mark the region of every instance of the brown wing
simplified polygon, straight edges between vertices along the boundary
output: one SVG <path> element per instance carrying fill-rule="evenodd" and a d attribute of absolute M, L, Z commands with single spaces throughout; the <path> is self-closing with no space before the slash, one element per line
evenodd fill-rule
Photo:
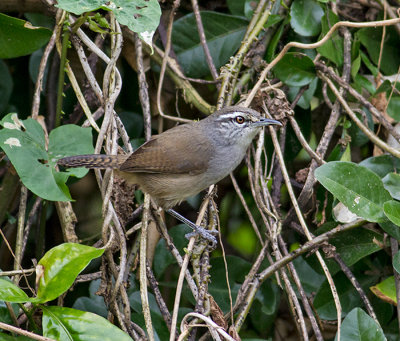
<path fill-rule="evenodd" d="M 209 156 L 214 154 L 212 145 L 208 139 L 205 141 L 200 127 L 193 127 L 193 124 L 187 124 L 175 127 L 159 135 L 154 136 L 151 140 L 144 144 L 131 154 L 121 166 L 119 170 L 127 172 L 142 172 L 172 174 L 198 174 L 202 173 L 208 168 Z"/>

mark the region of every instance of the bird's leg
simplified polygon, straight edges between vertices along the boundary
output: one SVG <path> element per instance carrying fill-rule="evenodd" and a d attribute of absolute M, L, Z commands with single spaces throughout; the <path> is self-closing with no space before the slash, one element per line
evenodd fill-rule
<path fill-rule="evenodd" d="M 195 224 L 172 209 L 168 209 L 167 212 L 168 213 L 174 217 L 194 230 L 192 233 L 189 233 L 184 236 L 189 239 L 194 235 L 198 234 L 199 235 L 203 238 L 209 241 L 215 246 L 216 246 L 217 242 L 217 240 L 213 234 L 209 231 Z M 215 232 L 218 234 L 217 230 Z"/>

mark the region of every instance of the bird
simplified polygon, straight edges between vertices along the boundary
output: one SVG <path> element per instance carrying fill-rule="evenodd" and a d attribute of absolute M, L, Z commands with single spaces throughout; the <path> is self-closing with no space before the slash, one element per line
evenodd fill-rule
<path fill-rule="evenodd" d="M 143 192 L 148 193 L 157 204 L 179 220 L 188 225 L 197 233 L 214 244 L 216 240 L 214 236 L 206 230 L 196 225 L 172 209 L 187 198 L 196 194 L 216 183 L 231 173 L 242 161 L 251 142 L 264 126 L 272 125 L 283 126 L 279 121 L 263 117 L 256 110 L 240 106 L 230 106 L 216 111 L 204 119 L 176 126 L 159 134 L 154 136 L 129 155 L 117 155 L 95 154 L 70 156 L 59 159 L 57 165 L 67 168 L 83 167 L 91 169 L 95 168 L 102 169 L 111 168 L 129 183 L 138 185 Z"/>

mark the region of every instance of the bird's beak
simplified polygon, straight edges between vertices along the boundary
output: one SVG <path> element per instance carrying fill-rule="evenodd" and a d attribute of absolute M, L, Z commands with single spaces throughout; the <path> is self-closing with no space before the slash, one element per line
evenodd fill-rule
<path fill-rule="evenodd" d="M 265 118 L 260 118 L 258 121 L 254 122 L 253 123 L 254 126 L 260 126 L 277 125 L 282 126 L 282 123 L 276 120 Z"/>

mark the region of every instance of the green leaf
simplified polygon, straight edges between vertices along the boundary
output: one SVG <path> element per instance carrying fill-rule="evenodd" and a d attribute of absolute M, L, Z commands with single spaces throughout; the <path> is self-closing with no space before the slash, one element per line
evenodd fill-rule
<path fill-rule="evenodd" d="M 38 49 L 49 41 L 52 31 L 46 28 L 32 26 L 29 22 L 8 16 L 4 14 L 0 13 L 0 58 L 14 58 L 30 54 Z"/>
<path fill-rule="evenodd" d="M 357 85 L 366 90 L 371 94 L 374 94 L 376 91 L 375 85 L 371 83 L 369 79 L 359 74 L 356 74 L 354 80 L 356 85 Z"/>
<path fill-rule="evenodd" d="M 0 145 L 12 163 L 25 186 L 34 193 L 44 199 L 66 201 L 70 200 L 58 186 L 54 178 L 52 167 L 49 163 L 48 156 L 45 147 L 45 142 L 44 133 L 39 123 L 33 119 L 29 119 L 22 121 L 19 120 L 16 114 L 9 114 L 0 122 L 4 129 L 0 130 Z"/>
<path fill-rule="evenodd" d="M 303 287 L 306 292 L 310 294 L 315 293 L 324 281 L 325 280 L 325 276 L 321 274 L 316 271 L 305 261 L 304 257 L 298 257 L 293 260 L 293 264 L 297 272 Z"/>
<path fill-rule="evenodd" d="M 351 145 L 353 146 L 357 146 L 359 147 L 369 142 L 369 139 L 360 129 L 354 122 L 351 122 L 351 126 L 348 130 L 348 132 L 351 138 Z M 368 110 L 364 111 L 363 115 L 360 113 L 356 113 L 356 115 L 364 124 L 368 126 L 370 130 L 373 130 L 374 126 L 372 116 Z"/>
<path fill-rule="evenodd" d="M 10 281 L 2 278 L 0 278 L 0 300 L 2 301 L 18 303 L 24 303 L 30 301 L 30 299 L 24 291 Z"/>
<path fill-rule="evenodd" d="M 393 27 L 387 26 L 385 34 L 384 47 L 382 53 L 382 60 L 381 58 L 380 68 L 385 75 L 389 75 L 396 74 L 400 63 L 400 50 L 398 42 L 398 36 L 396 31 Z M 382 28 L 378 27 L 370 28 L 361 28 L 356 34 L 361 42 L 366 48 L 370 57 L 375 64 L 378 65 L 379 58 L 381 50 Z"/>
<path fill-rule="evenodd" d="M 393 260 L 393 266 L 396 271 L 400 274 L 400 251 L 399 251 L 394 255 Z"/>
<path fill-rule="evenodd" d="M 129 301 L 132 308 L 132 309 L 138 313 L 142 313 L 143 311 L 142 305 L 141 294 L 139 290 L 138 290 L 129 294 Z M 150 310 L 153 314 L 161 316 L 161 313 L 156 300 L 153 294 L 149 292 L 148 296 L 149 302 L 149 306 Z"/>
<path fill-rule="evenodd" d="M 14 322 L 14 321 L 11 316 L 10 311 L 7 307 L 11 307 L 11 309 L 17 317 L 19 313 L 19 307 L 18 303 L 14 303 L 10 302 L 7 306 L 6 302 L 1 300 L 1 297 L 0 299 L 0 321 L 4 323 L 11 324 L 11 326 Z M 8 277 L 3 278 L 4 279 Z"/>
<path fill-rule="evenodd" d="M 350 267 L 365 257 L 376 252 L 381 250 L 382 248 L 379 243 L 384 243 L 382 234 L 375 231 L 362 228 L 357 228 L 357 229 L 346 231 L 332 238 L 330 242 L 336 248 L 336 252 L 340 255 L 345 264 Z M 330 272 L 334 273 L 340 270 L 336 262 L 332 260 L 328 260 Z"/>
<path fill-rule="evenodd" d="M 316 76 L 315 67 L 312 59 L 304 54 L 298 53 L 286 53 L 283 57 L 275 66 L 273 70 L 276 76 L 286 84 L 290 86 L 295 86 L 300 87 L 309 84 L 314 80 Z"/>
<path fill-rule="evenodd" d="M 69 125 L 64 125 L 52 130 L 49 135 L 49 140 L 48 157 L 52 164 L 56 164 L 57 160 L 62 157 L 84 154 L 92 154 L 94 151 L 92 140 L 92 128 L 83 128 L 76 125 L 68 124 Z M 71 168 L 62 173 L 80 178 L 87 174 L 88 170 L 84 168 Z"/>
<path fill-rule="evenodd" d="M 383 184 L 387 191 L 391 194 L 394 199 L 400 200 L 400 175 L 396 173 L 388 173 L 382 180 Z"/>
<path fill-rule="evenodd" d="M 383 207 L 385 215 L 389 218 L 389 220 L 395 224 L 395 225 L 400 226 L 400 202 L 392 200 L 388 200 L 390 201 L 385 202 Z"/>
<path fill-rule="evenodd" d="M 387 113 L 394 119 L 398 122 L 400 121 L 400 96 L 392 96 L 390 99 L 387 109 Z"/>
<path fill-rule="evenodd" d="M 321 27 L 321 19 L 324 13 L 320 5 L 316 1 L 310 0 L 295 0 L 292 4 L 290 12 L 291 20 L 291 25 L 294 31 L 299 34 L 303 36 L 315 36 L 320 33 Z"/>
<path fill-rule="evenodd" d="M 339 35 L 338 31 L 335 31 L 328 41 L 321 46 L 317 48 L 318 53 L 325 57 L 336 64 L 339 68 L 343 63 L 343 38 Z M 333 25 L 337 23 L 339 20 L 338 16 L 328 9 L 329 21 L 326 14 L 322 18 L 321 22 L 322 26 L 322 30 L 321 34 L 320 39 L 322 39 Z"/>
<path fill-rule="evenodd" d="M 309 85 L 309 87 L 303 94 L 297 104 L 300 107 L 304 109 L 309 109 L 311 105 L 311 101 L 317 88 L 318 82 L 318 78 L 315 78 Z M 289 90 L 288 97 L 290 101 L 293 101 L 297 95 L 301 87 L 293 87 L 293 86 L 289 88 Z"/>
<path fill-rule="evenodd" d="M 226 281 L 226 276 L 220 274 L 225 274 L 225 265 L 222 257 L 217 257 L 210 260 L 211 267 L 210 274 L 212 281 L 209 286 L 209 292 L 211 293 L 215 300 L 223 311 L 229 311 L 230 307 L 229 300 L 229 293 Z M 240 285 L 244 280 L 246 275 L 250 269 L 250 263 L 236 256 L 227 256 L 226 260 L 228 265 L 229 282 L 232 293 L 233 300 L 235 300 Z"/>
<path fill-rule="evenodd" d="M 361 51 L 360 50 L 360 55 L 362 60 L 365 65 L 369 70 L 374 77 L 376 77 L 379 72 L 378 68 L 374 65 L 373 64 L 370 60 L 366 54 Z M 357 41 L 359 41 L 358 38 Z"/>
<path fill-rule="evenodd" d="M 32 338 L 25 336 L 13 336 L 8 334 L 2 333 L 0 333 L 0 340 L 5 341 L 32 341 Z M 12 323 L 13 322 L 9 323 L 12 324 Z"/>
<path fill-rule="evenodd" d="M 342 307 L 342 317 L 346 316 L 352 309 L 362 304 L 362 301 L 355 288 L 344 274 L 341 272 L 334 276 L 334 281 L 340 300 Z M 317 292 L 313 301 L 313 305 L 321 319 L 332 320 L 337 320 L 337 313 L 336 308 L 331 291 L 331 289 L 326 279 Z M 357 278 L 362 287 L 366 288 L 375 282 L 375 277 L 363 275 L 358 275 Z"/>
<path fill-rule="evenodd" d="M 97 279 L 90 282 L 89 289 L 89 297 L 83 296 L 78 297 L 74 303 L 72 308 L 84 311 L 95 313 L 107 319 L 108 311 L 104 301 L 103 297 L 95 294 L 98 290 L 100 285 L 101 280 Z"/>
<path fill-rule="evenodd" d="M 238 17 L 214 12 L 202 11 L 201 16 L 208 47 L 214 63 L 217 69 L 224 65 L 239 47 L 242 39 L 247 28 L 248 20 Z M 180 64 L 183 69 L 185 74 L 191 77 L 201 78 L 209 74 L 209 70 L 200 41 L 195 20 L 194 14 L 192 13 L 177 20 L 173 25 L 172 42 Z"/>
<path fill-rule="evenodd" d="M 4 128 L 0 130 L 0 146 L 5 152 L 15 168 L 21 180 L 27 188 L 37 195 L 47 200 L 60 201 L 66 201 L 71 200 L 68 190 L 66 189 L 65 182 L 70 174 L 79 177 L 86 174 L 87 170 L 78 169 L 58 174 L 55 170 L 57 159 L 63 156 L 92 153 L 93 151 L 91 133 L 91 129 L 70 125 L 63 126 L 55 129 L 50 133 L 49 140 L 49 153 L 46 149 L 45 139 L 43 130 L 39 123 L 33 119 L 19 120 L 16 114 L 8 114 L 0 123 Z"/>
<path fill-rule="evenodd" d="M 131 341 L 132 339 L 120 329 L 113 325 L 108 320 L 93 313 L 81 311 L 70 308 L 51 306 L 47 307 L 43 305 L 43 336 L 55 339 L 61 341 L 82 341 L 86 340 L 119 341 Z"/>
<path fill-rule="evenodd" d="M 277 49 L 279 44 L 280 44 L 282 36 L 286 31 L 285 32 L 288 22 L 289 22 L 289 18 L 285 18 L 282 23 L 276 31 L 269 44 L 265 55 L 265 58 L 269 63 L 274 57 Z"/>
<path fill-rule="evenodd" d="M 380 93 L 387 92 L 390 94 L 390 93 L 392 89 L 392 83 L 387 79 L 381 83 L 376 91 L 373 95 L 375 96 Z"/>
<path fill-rule="evenodd" d="M 315 174 L 318 181 L 353 213 L 371 222 L 379 222 L 384 220 L 383 209 L 383 204 L 391 198 L 390 194 L 386 191 L 380 178 L 375 173 L 364 167 L 350 162 L 343 162 L 334 161 L 325 164 L 316 169 Z"/>
<path fill-rule="evenodd" d="M 85 12 L 90 12 L 99 9 L 103 9 L 114 13 L 117 21 L 121 24 L 126 25 L 131 30 L 138 33 L 141 38 L 148 44 L 151 45 L 152 38 L 157 27 L 158 27 L 161 14 L 161 10 L 157 0 L 115 0 L 111 2 L 104 0 L 58 0 L 58 4 L 55 6 L 78 15 L 79 15 Z"/>
<path fill-rule="evenodd" d="M 227 0 L 227 4 L 228 8 L 232 15 L 239 16 L 244 16 L 245 2 L 249 1 L 247 0 Z"/>
<path fill-rule="evenodd" d="M 380 326 L 367 314 L 363 310 L 359 308 L 354 308 L 347 316 L 344 320 L 342 325 L 341 334 L 341 340 L 375 341 L 386 341 L 386 338 Z M 337 341 L 337 335 L 334 340 Z"/>
<path fill-rule="evenodd" d="M 40 278 L 37 297 L 41 302 L 46 302 L 55 299 L 69 289 L 80 272 L 89 264 L 92 259 L 99 257 L 103 254 L 104 250 L 80 244 L 72 243 L 64 243 L 49 250 L 39 262 L 38 264 L 43 267 L 43 274 Z"/>
<path fill-rule="evenodd" d="M 360 69 L 361 63 L 361 56 L 359 55 L 352 61 L 351 70 L 351 75 L 353 80 L 354 80 Z"/>
<path fill-rule="evenodd" d="M 389 220 L 387 219 L 386 221 L 382 222 L 379 223 L 379 225 L 382 229 L 384 231 L 391 236 L 400 241 L 400 227 L 393 223 Z"/>
<path fill-rule="evenodd" d="M 108 4 L 107 8 L 115 14 L 117 20 L 120 24 L 125 25 L 131 30 L 138 33 L 141 38 L 148 44 L 152 45 L 152 38 L 160 22 L 161 12 L 160 6 L 157 0 L 114 0 L 112 6 Z M 108 3 L 110 2 L 106 1 L 104 2 Z"/>
<path fill-rule="evenodd" d="M 396 294 L 396 290 L 394 276 L 390 276 L 384 280 L 374 286 L 370 287 L 370 290 L 380 299 L 390 304 L 395 305 L 396 305 L 397 301 Z"/>
<path fill-rule="evenodd" d="M 390 155 L 379 155 L 381 156 L 372 157 L 365 159 L 358 165 L 366 167 L 378 175 L 382 178 L 389 174 L 387 173 L 400 171 L 400 159 L 394 157 Z"/>

